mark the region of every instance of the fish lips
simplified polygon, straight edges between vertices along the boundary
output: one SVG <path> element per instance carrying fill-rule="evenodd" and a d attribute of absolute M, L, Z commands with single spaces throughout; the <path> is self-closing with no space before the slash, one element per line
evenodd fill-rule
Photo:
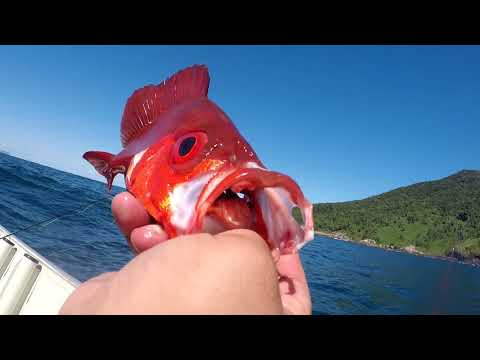
<path fill-rule="evenodd" d="M 247 190 L 252 196 L 253 205 L 258 209 L 266 231 L 265 239 L 272 249 L 278 249 L 281 254 L 292 253 L 299 249 L 312 239 L 314 235 L 313 224 L 312 205 L 305 197 L 298 185 L 294 180 L 283 174 L 257 167 L 245 167 L 236 169 L 227 168 L 210 179 L 201 192 L 196 204 L 194 215 L 189 232 L 200 232 L 205 216 L 216 200 L 220 198 L 225 191 L 230 190 L 237 193 Z M 295 206 L 299 208 L 303 219 L 304 225 L 298 224 L 292 216 L 292 210 Z"/>

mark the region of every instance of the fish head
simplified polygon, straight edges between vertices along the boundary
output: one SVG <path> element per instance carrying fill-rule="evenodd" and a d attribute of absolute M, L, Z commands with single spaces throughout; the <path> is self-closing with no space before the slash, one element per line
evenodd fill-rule
<path fill-rule="evenodd" d="M 305 198 L 297 183 L 284 174 L 267 170 L 251 146 L 240 133 L 231 120 L 216 104 L 207 99 L 190 105 L 176 122 L 178 126 L 169 135 L 162 138 L 144 153 L 131 176 L 127 187 L 137 198 L 141 199 L 147 209 L 172 237 L 179 235 L 201 232 L 207 221 L 220 229 L 246 228 L 255 231 L 265 239 L 272 248 L 279 249 L 281 253 L 291 252 L 300 247 L 313 238 L 313 226 L 311 205 Z M 294 207 L 299 208 L 303 218 L 303 224 L 298 224 L 291 214 Z"/>
<path fill-rule="evenodd" d="M 152 217 L 160 224 L 171 238 L 181 235 L 201 232 L 206 223 L 221 230 L 242 228 L 253 230 L 263 237 L 271 248 L 287 254 L 296 251 L 313 238 L 312 205 L 305 197 L 297 183 L 287 175 L 268 170 L 225 112 L 206 96 L 207 77 L 203 74 L 203 86 L 197 86 L 196 97 L 184 89 L 199 82 L 200 75 L 191 73 L 182 82 L 177 78 L 161 85 L 170 92 L 175 91 L 175 101 L 171 100 L 167 111 L 159 111 L 155 101 L 165 104 L 165 95 L 154 93 L 139 100 L 139 93 L 134 97 L 135 111 L 127 111 L 132 105 L 127 104 L 122 127 L 122 138 L 126 146 L 136 149 L 127 163 L 122 163 L 126 173 L 126 188 L 142 203 Z M 299 225 L 291 213 L 294 207 L 299 208 L 304 223 Z M 137 130 L 145 124 L 144 131 Z M 152 98 L 161 99 L 149 102 Z M 132 116 L 135 120 L 132 126 Z"/>

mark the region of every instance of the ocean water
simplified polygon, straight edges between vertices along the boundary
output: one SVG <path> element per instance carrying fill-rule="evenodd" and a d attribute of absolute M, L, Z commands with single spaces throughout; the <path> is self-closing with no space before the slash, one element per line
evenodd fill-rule
<path fill-rule="evenodd" d="M 459 263 L 393 252 L 335 240 L 323 237 L 317 237 L 301 250 L 301 256 L 307 276 L 312 296 L 314 314 L 480 314 L 480 268 Z M 0 153 L 0 224 L 12 231 L 58 216 L 64 217 L 52 222 L 48 222 L 16 235 L 23 241 L 79 280 L 84 281 L 103 272 L 118 270 L 132 258 L 132 254 L 125 240 L 116 227 L 110 211 L 111 195 L 107 194 L 104 184 Z M 114 188 L 113 194 L 120 192 L 121 188 Z M 83 209 L 81 213 L 65 215 Z"/>

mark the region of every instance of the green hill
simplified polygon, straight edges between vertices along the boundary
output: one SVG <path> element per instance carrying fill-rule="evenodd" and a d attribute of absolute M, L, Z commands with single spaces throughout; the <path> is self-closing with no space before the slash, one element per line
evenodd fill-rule
<path fill-rule="evenodd" d="M 353 240 L 372 239 L 378 244 L 402 248 L 413 245 L 419 250 L 427 254 L 441 256 L 448 255 L 454 247 L 457 253 L 467 257 L 480 257 L 480 171 L 464 170 L 440 180 L 420 183 L 398 189 L 362 200 L 339 203 L 322 203 L 314 205 L 315 230 L 331 233 L 338 232 Z"/>

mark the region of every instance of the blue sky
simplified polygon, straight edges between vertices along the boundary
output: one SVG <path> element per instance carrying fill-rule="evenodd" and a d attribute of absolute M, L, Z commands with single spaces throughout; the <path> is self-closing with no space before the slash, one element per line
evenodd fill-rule
<path fill-rule="evenodd" d="M 286 173 L 298 182 L 312 201 L 332 202 L 359 199 L 416 182 L 440 178 L 462 169 L 480 169 L 480 46 L 461 46 L 0 46 L 0 148 L 20 157 L 66 171 L 103 181 L 81 157 L 86 150 L 121 151 L 119 127 L 125 101 L 134 90 L 150 83 L 158 83 L 178 70 L 196 63 L 209 65 L 211 78 L 209 97 L 224 109 L 269 168 Z"/>

